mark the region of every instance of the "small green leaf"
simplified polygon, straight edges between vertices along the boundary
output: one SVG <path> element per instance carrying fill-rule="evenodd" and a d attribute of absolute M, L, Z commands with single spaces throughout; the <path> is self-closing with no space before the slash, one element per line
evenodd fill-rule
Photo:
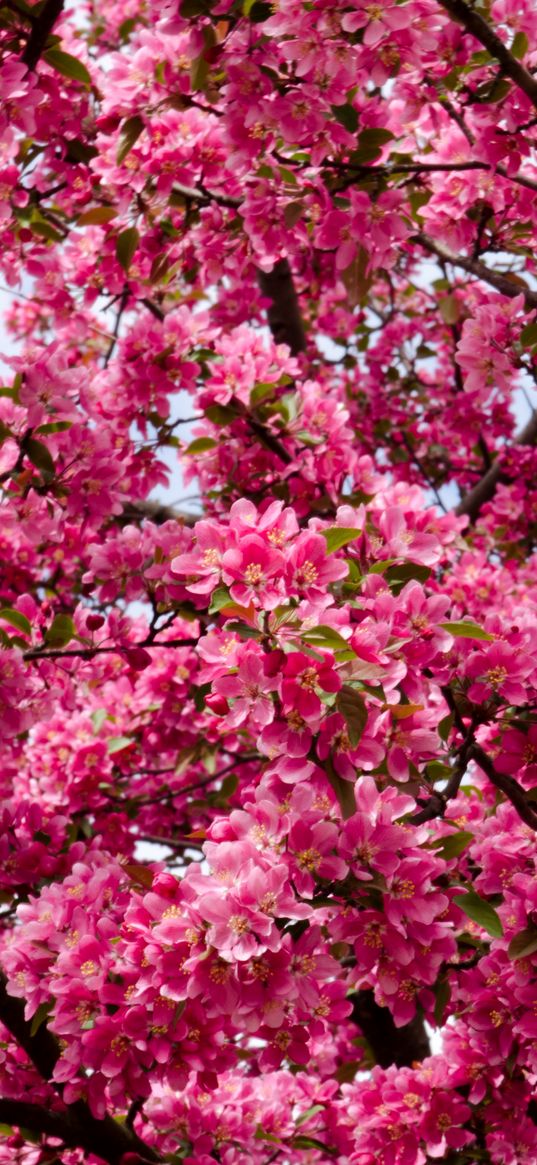
<path fill-rule="evenodd" d="M 42 1024 L 46 1021 L 54 1006 L 54 1002 L 49 1000 L 40 1004 L 35 1012 L 31 1022 L 30 1035 L 33 1038 L 37 1033 Z"/>
<path fill-rule="evenodd" d="M 446 977 L 441 977 L 438 982 L 435 989 L 435 996 L 434 1017 L 438 1026 L 442 1026 L 446 1009 L 451 997 L 451 990 L 449 982 Z"/>
<path fill-rule="evenodd" d="M 23 448 L 31 463 L 46 476 L 53 477 L 55 472 L 54 462 L 49 450 L 46 445 L 32 437 L 27 437 L 23 443 Z"/>
<path fill-rule="evenodd" d="M 116 241 L 116 256 L 118 261 L 125 271 L 128 271 L 133 258 L 138 246 L 140 236 L 136 227 L 129 227 L 118 234 Z"/>
<path fill-rule="evenodd" d="M 520 337 L 521 343 L 525 346 L 532 347 L 537 345 L 537 321 L 526 325 L 521 333 Z"/>
<path fill-rule="evenodd" d="M 367 723 L 368 716 L 366 706 L 363 698 L 357 690 L 348 684 L 344 684 L 337 694 L 335 706 L 345 720 L 350 744 L 354 748 L 358 745 Z"/>
<path fill-rule="evenodd" d="M 324 1111 L 324 1106 L 319 1104 L 315 1104 L 310 1107 L 297 1118 L 296 1123 L 296 1127 L 298 1127 L 317 1114 Z"/>
<path fill-rule="evenodd" d="M 219 444 L 215 439 L 208 437 L 201 437 L 191 442 L 183 451 L 184 454 L 193 455 L 205 452 L 215 447 Z"/>
<path fill-rule="evenodd" d="M 16 610 L 9 608 L 2 608 L 0 611 L 0 618 L 18 630 L 27 635 L 31 635 L 32 631 L 31 624 L 25 615 Z"/>
<path fill-rule="evenodd" d="M 514 37 L 511 46 L 511 54 L 518 60 L 522 60 L 528 51 L 528 36 L 522 31 L 518 31 Z"/>
<path fill-rule="evenodd" d="M 104 707 L 96 710 L 91 714 L 91 719 L 93 727 L 94 733 L 98 734 L 103 724 L 108 717 L 108 712 Z"/>
<path fill-rule="evenodd" d="M 236 621 L 226 624 L 226 630 L 236 635 L 242 640 L 253 639 L 259 640 L 262 636 L 262 632 L 255 628 L 241 622 Z"/>
<path fill-rule="evenodd" d="M 72 426 L 73 422 L 67 421 L 58 421 L 44 424 L 39 426 L 35 431 L 41 435 L 45 435 L 58 432 L 63 432 L 69 430 Z"/>
<path fill-rule="evenodd" d="M 357 149 L 352 152 L 349 160 L 351 164 L 360 165 L 364 165 L 376 160 L 380 156 L 383 146 L 394 137 L 393 133 L 385 129 L 379 128 L 369 128 L 363 130 L 359 136 Z"/>
<path fill-rule="evenodd" d="M 53 647 L 62 647 L 68 644 L 75 634 L 75 629 L 73 620 L 70 615 L 60 613 L 55 616 L 51 625 L 45 633 L 44 636 L 47 645 Z"/>
<path fill-rule="evenodd" d="M 134 741 L 130 738 L 125 736 L 110 737 L 107 742 L 107 749 L 109 754 L 114 754 L 127 748 L 133 745 Z"/>
<path fill-rule="evenodd" d="M 332 105 L 332 112 L 336 120 L 346 129 L 352 134 L 356 133 L 358 126 L 358 114 L 356 110 L 350 103 L 340 105 Z"/>
<path fill-rule="evenodd" d="M 476 891 L 472 890 L 464 894 L 456 896 L 454 900 L 466 916 L 479 925 L 492 936 L 498 938 L 503 937 L 503 927 L 500 919 L 495 909 L 486 901 L 479 896 Z"/>
<path fill-rule="evenodd" d="M 219 426 L 224 426 L 237 419 L 237 411 L 231 407 L 216 404 L 208 407 L 205 411 L 206 417 L 213 423 Z"/>
<path fill-rule="evenodd" d="M 213 592 L 209 609 L 209 614 L 214 614 L 231 605 L 233 601 L 228 589 L 224 587 L 219 587 Z"/>
<path fill-rule="evenodd" d="M 525 958 L 537 951 L 537 928 L 533 927 L 529 927 L 518 933 L 511 941 L 508 948 L 508 953 L 510 958 L 515 960 Z"/>
<path fill-rule="evenodd" d="M 454 719 L 453 714 L 451 713 L 442 718 L 438 725 L 438 733 L 443 742 L 447 742 L 448 739 L 453 727 Z"/>
<path fill-rule="evenodd" d="M 44 60 L 57 72 L 70 79 L 76 80 L 87 86 L 91 86 L 91 77 L 86 67 L 75 57 L 56 48 L 52 48 L 44 53 Z"/>
<path fill-rule="evenodd" d="M 461 830 L 434 842 L 433 846 L 439 855 L 446 861 L 459 856 L 468 846 L 474 839 L 474 835 L 470 832 Z"/>
<path fill-rule="evenodd" d="M 134 115 L 126 120 L 123 124 L 121 132 L 119 144 L 116 156 L 116 162 L 120 165 L 127 156 L 140 136 L 144 128 L 144 122 L 140 116 Z"/>
<path fill-rule="evenodd" d="M 303 641 L 314 646 L 321 646 L 336 652 L 349 650 L 349 645 L 345 639 L 334 628 L 324 625 L 320 625 L 302 633 L 301 637 Z"/>
<path fill-rule="evenodd" d="M 313 1137 L 311 1137 L 301 1134 L 293 1137 L 289 1143 L 293 1148 L 304 1149 L 314 1149 L 321 1150 L 326 1155 L 334 1152 L 325 1143 Z"/>
<path fill-rule="evenodd" d="M 457 323 L 460 318 L 461 312 L 461 305 L 458 299 L 455 295 L 448 295 L 440 300 L 439 307 L 440 313 L 443 320 L 447 325 L 452 325 Z"/>
<path fill-rule="evenodd" d="M 445 622 L 438 624 L 441 628 L 447 631 L 456 638 L 465 638 L 477 640 L 494 641 L 495 636 L 487 632 L 478 625 L 472 622 L 464 620 L 464 621 Z"/>
<path fill-rule="evenodd" d="M 118 213 L 117 209 L 111 206 L 99 206 L 88 210 L 78 217 L 77 222 L 77 226 L 106 224 L 116 217 Z"/>
<path fill-rule="evenodd" d="M 362 536 L 362 529 L 333 526 L 325 529 L 321 531 L 327 545 L 327 553 L 331 554 L 348 544 L 356 540 Z"/>

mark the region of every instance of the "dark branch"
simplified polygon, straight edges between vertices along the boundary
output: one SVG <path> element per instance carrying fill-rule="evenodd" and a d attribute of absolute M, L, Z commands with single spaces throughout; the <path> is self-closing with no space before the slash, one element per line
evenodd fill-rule
<path fill-rule="evenodd" d="M 159 1162 L 159 1156 L 134 1133 L 107 1115 L 102 1121 L 94 1117 L 85 1101 L 80 1100 L 71 1105 L 67 1106 L 63 1117 L 65 1133 L 69 1130 L 69 1142 L 98 1157 L 110 1165 L 119 1165 L 125 1153 L 137 1152 L 145 1162 Z M 61 1053 L 56 1040 L 45 1024 L 41 1024 L 35 1034 L 31 1035 L 31 1023 L 24 1018 L 24 1001 L 9 995 L 5 978 L 0 972 L 0 1020 L 23 1049 L 44 1079 L 49 1082 Z M 39 1128 L 35 1130 L 64 1137 L 64 1133 Z M 61 1095 L 61 1086 L 53 1085 Z M 41 1106 L 29 1106 L 36 1111 Z M 25 1121 L 23 1127 L 33 1127 Z M 12 1103 L 4 1100 L 3 1104 Z"/>
<path fill-rule="evenodd" d="M 480 480 L 462 499 L 456 508 L 457 515 L 467 515 L 471 522 L 475 522 L 484 504 L 491 500 L 501 479 L 503 470 L 501 462 L 496 461 Z M 534 413 L 524 428 L 515 438 L 513 445 L 532 446 L 537 443 L 537 413 Z"/>
<path fill-rule="evenodd" d="M 71 1123 L 67 1112 L 60 1112 L 46 1108 L 41 1105 L 9 1098 L 0 1098 L 0 1122 L 19 1128 L 29 1129 L 30 1131 L 59 1139 L 67 1146 L 76 1146 L 78 1142 L 75 1131 Z"/>
<path fill-rule="evenodd" d="M 513 55 L 491 27 L 477 11 L 467 6 L 464 0 L 438 0 L 439 4 L 449 15 L 453 19 L 464 26 L 467 32 L 474 36 L 500 64 L 502 73 L 513 81 L 529 98 L 533 105 L 537 108 L 537 82 L 532 75 Z"/>
<path fill-rule="evenodd" d="M 125 504 L 121 516 L 116 520 L 121 524 L 138 521 L 142 518 L 146 518 L 159 525 L 169 521 L 175 521 L 184 526 L 191 527 L 199 520 L 202 515 L 189 514 L 157 501 L 143 500 L 136 500 Z"/>
<path fill-rule="evenodd" d="M 359 1027 L 372 1050 L 377 1064 L 384 1068 L 394 1064 L 398 1066 L 410 1066 L 415 1062 L 420 1062 L 430 1055 L 430 1047 L 422 1019 L 417 1016 L 409 1023 L 397 1029 L 388 1008 L 377 1005 L 372 989 L 358 991 L 349 997 L 353 1007 L 350 1018 Z"/>
<path fill-rule="evenodd" d="M 509 775 L 500 773 L 495 768 L 492 760 L 484 750 L 479 745 L 474 743 L 470 752 L 471 757 L 485 773 L 493 785 L 502 792 L 515 808 L 521 819 L 533 829 L 537 829 L 537 813 L 528 802 L 525 792 L 515 779 Z"/>
<path fill-rule="evenodd" d="M 46 46 L 46 42 L 55 24 L 63 9 L 64 0 L 47 0 L 41 11 L 33 20 L 31 31 L 21 59 L 27 66 L 29 70 L 34 70 Z"/>
<path fill-rule="evenodd" d="M 200 638 L 191 637 L 159 641 L 149 638 L 138 643 L 128 643 L 120 645 L 106 646 L 90 646 L 83 648 L 70 649 L 58 648 L 46 649 L 36 648 L 23 653 L 23 659 L 32 661 L 48 658 L 60 658 L 76 657 L 84 659 L 93 659 L 96 655 L 109 654 L 128 655 L 130 651 L 155 647 L 173 648 L 187 646 L 196 646 Z"/>
<path fill-rule="evenodd" d="M 258 271 L 258 282 L 262 294 L 272 302 L 268 310 L 269 326 L 276 343 L 286 343 L 294 356 L 306 349 L 306 337 L 291 270 L 287 259 L 281 259 L 274 266 L 271 272 Z"/>
<path fill-rule="evenodd" d="M 437 242 L 425 234 L 421 232 L 412 236 L 411 241 L 417 242 L 426 250 L 440 259 L 464 270 L 494 287 L 502 294 L 510 298 L 523 294 L 527 308 L 537 308 L 537 293 L 524 286 L 508 276 L 492 270 L 479 260 L 455 253 L 443 244 Z"/>

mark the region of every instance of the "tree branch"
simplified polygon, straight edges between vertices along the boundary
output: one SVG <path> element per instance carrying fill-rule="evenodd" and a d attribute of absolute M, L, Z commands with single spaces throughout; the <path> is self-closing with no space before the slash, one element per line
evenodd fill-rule
<path fill-rule="evenodd" d="M 126 502 L 119 520 L 122 525 L 145 517 L 159 526 L 168 521 L 175 521 L 184 526 L 191 527 L 203 516 L 190 514 L 157 501 L 144 500 Z"/>
<path fill-rule="evenodd" d="M 484 504 L 492 499 L 495 493 L 503 472 L 501 463 L 497 460 L 474 487 L 464 496 L 455 509 L 457 515 L 467 515 L 472 523 L 475 522 Z M 532 446 L 537 444 L 537 412 L 534 412 L 525 427 L 514 439 L 513 444 L 523 446 Z"/>
<path fill-rule="evenodd" d="M 453 252 L 443 244 L 437 242 L 422 232 L 412 235 L 411 241 L 417 242 L 430 253 L 435 255 L 443 261 L 461 268 L 494 287 L 502 294 L 511 299 L 523 293 L 526 306 L 530 308 L 537 308 L 537 293 L 517 283 L 508 276 L 492 270 L 479 260 L 475 259 Z"/>
<path fill-rule="evenodd" d="M 415 1062 L 420 1062 L 430 1055 L 430 1046 L 422 1019 L 418 1016 L 402 1027 L 397 1028 L 388 1008 L 377 1005 L 372 989 L 363 989 L 349 996 L 353 1008 L 350 1018 L 359 1027 L 372 1050 L 377 1064 L 384 1068 L 394 1064 L 399 1067 L 410 1066 Z"/>
<path fill-rule="evenodd" d="M 21 58 L 22 62 L 27 65 L 28 69 L 33 71 L 45 48 L 47 40 L 55 24 L 63 9 L 64 0 L 47 0 L 39 14 L 33 18 L 31 31 Z"/>
<path fill-rule="evenodd" d="M 532 75 L 513 55 L 491 27 L 478 12 L 471 8 L 462 0 L 437 0 L 440 5 L 452 19 L 463 25 L 467 32 L 482 44 L 493 57 L 500 63 L 503 74 L 511 79 L 528 97 L 537 109 L 537 81 Z"/>
<path fill-rule="evenodd" d="M 95 1119 L 85 1101 L 80 1100 L 66 1107 L 64 1120 L 64 1132 L 69 1131 L 69 1144 L 78 1146 L 88 1153 L 94 1154 L 110 1165 L 119 1165 L 124 1154 L 128 1152 L 138 1153 L 143 1161 L 158 1162 L 162 1159 L 132 1131 L 121 1125 L 108 1115 L 102 1120 Z M 8 994 L 6 978 L 0 972 L 0 1020 L 23 1049 L 44 1079 L 50 1081 L 56 1064 L 60 1057 L 60 1047 L 44 1022 L 32 1036 L 31 1023 L 24 1018 L 24 1001 Z M 35 1129 L 63 1138 L 63 1133 L 44 1128 Z M 30 1118 L 39 1119 L 38 1111 L 27 1113 Z M 52 1085 L 61 1094 L 61 1085 Z M 41 1106 L 25 1106 L 37 1111 Z M 23 1127 L 33 1127 L 25 1121 Z M 54 1113 L 50 1112 L 46 1115 L 52 1117 Z M 3 1101 L 4 1105 L 13 1102 Z"/>
<path fill-rule="evenodd" d="M 129 643 L 118 645 L 100 647 L 96 646 L 89 646 L 84 648 L 68 649 L 60 648 L 44 649 L 36 648 L 23 653 L 23 660 L 37 660 L 51 658 L 78 657 L 86 660 L 102 654 L 111 654 L 128 655 L 130 651 L 158 647 L 173 648 L 187 646 L 197 646 L 200 637 L 190 637 L 160 641 L 150 638 L 138 643 Z"/>
<path fill-rule="evenodd" d="M 272 301 L 268 311 L 268 321 L 274 340 L 278 343 L 286 343 L 294 356 L 306 349 L 306 335 L 299 307 L 298 300 L 291 270 L 287 259 L 280 259 L 274 266 L 271 272 L 258 271 L 258 280 L 260 289 L 263 295 Z"/>
<path fill-rule="evenodd" d="M 470 755 L 484 772 L 493 785 L 502 792 L 515 808 L 521 819 L 533 829 L 537 829 L 537 813 L 527 801 L 525 792 L 515 779 L 507 774 L 499 773 L 495 768 L 492 760 L 479 744 L 474 743 L 470 751 Z"/>

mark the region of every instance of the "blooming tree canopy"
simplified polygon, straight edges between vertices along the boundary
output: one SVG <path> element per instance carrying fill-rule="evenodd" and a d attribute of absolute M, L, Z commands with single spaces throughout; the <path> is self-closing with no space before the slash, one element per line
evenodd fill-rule
<path fill-rule="evenodd" d="M 26 1165 L 244 1165 L 479 1165 L 534 1165 L 537 1160 L 537 555 L 537 416 L 537 10 L 532 0 L 180 0 L 0 0 L 0 279 L 11 292 L 0 413 L 0 749 L 0 1163 Z M 153 500 L 174 460 L 195 500 L 187 513 Z"/>

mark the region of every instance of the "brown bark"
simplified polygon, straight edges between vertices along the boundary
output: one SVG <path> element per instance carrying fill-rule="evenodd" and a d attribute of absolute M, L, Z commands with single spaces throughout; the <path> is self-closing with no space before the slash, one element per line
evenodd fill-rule
<path fill-rule="evenodd" d="M 46 42 L 53 28 L 63 9 L 64 0 L 47 0 L 39 14 L 32 18 L 32 28 L 21 59 L 27 66 L 29 70 L 34 70 L 46 46 Z"/>
<path fill-rule="evenodd" d="M 359 991 L 349 997 L 354 1007 L 350 1019 L 360 1028 L 372 1051 L 377 1064 L 385 1069 L 393 1064 L 399 1067 L 410 1066 L 416 1062 L 420 1062 L 431 1054 L 429 1042 L 422 1019 L 417 1016 L 409 1023 L 401 1027 L 396 1027 L 389 1010 L 376 1004 L 372 990 L 368 989 Z"/>
<path fill-rule="evenodd" d="M 452 19 L 463 25 L 467 32 L 474 36 L 500 64 L 502 74 L 511 79 L 528 97 L 537 109 L 537 81 L 532 75 L 513 55 L 487 22 L 478 12 L 471 8 L 462 0 L 437 0 L 441 7 L 450 15 Z"/>

